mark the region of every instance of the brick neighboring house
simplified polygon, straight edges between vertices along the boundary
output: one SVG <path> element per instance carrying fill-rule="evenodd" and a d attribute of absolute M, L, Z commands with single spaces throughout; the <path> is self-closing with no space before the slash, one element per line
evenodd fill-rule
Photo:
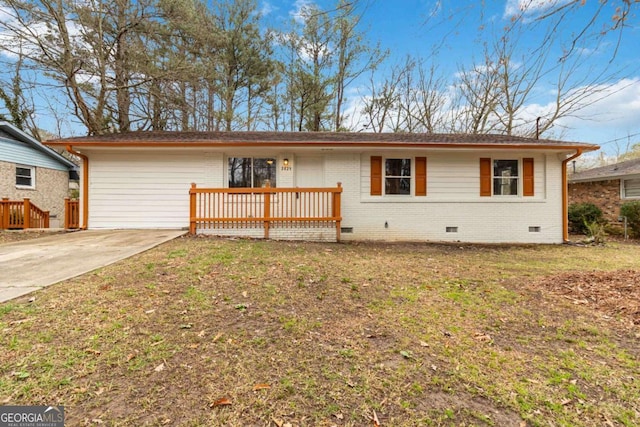
<path fill-rule="evenodd" d="M 570 175 L 568 179 L 569 185 L 569 203 L 593 203 L 601 209 L 607 221 L 612 224 L 618 223 L 621 205 L 626 201 L 635 200 L 640 200 L 640 158 L 587 170 Z"/>
<path fill-rule="evenodd" d="M 69 196 L 70 178 L 76 178 L 75 164 L 50 148 L 46 146 L 9 123 L 0 120 L 0 197 L 16 200 L 27 198 L 40 209 L 50 212 L 50 227 L 55 228 L 60 227 L 64 221 L 64 198 Z"/>

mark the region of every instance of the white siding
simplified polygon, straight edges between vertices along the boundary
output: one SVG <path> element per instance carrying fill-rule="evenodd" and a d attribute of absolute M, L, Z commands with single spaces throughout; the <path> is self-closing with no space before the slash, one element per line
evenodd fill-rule
<path fill-rule="evenodd" d="M 356 152 L 338 151 L 314 154 L 321 157 L 323 174 L 322 185 L 333 188 L 340 181 L 343 187 L 342 204 L 343 227 L 353 229 L 353 233 L 342 233 L 342 240 L 384 240 L 548 243 L 562 243 L 562 178 L 561 161 L 556 153 L 524 152 L 515 155 L 512 151 L 479 153 L 470 150 L 462 152 L 446 151 L 401 153 L 402 157 L 427 156 L 427 196 L 370 196 L 370 155 L 399 157 L 397 152 Z M 201 151 L 144 151 L 115 152 L 97 151 L 90 154 L 90 173 L 89 228 L 180 228 L 188 226 L 189 206 L 188 190 L 191 182 L 207 187 L 226 187 L 226 153 Z M 479 192 L 479 157 L 512 158 L 534 157 L 535 196 L 531 197 L 480 197 Z M 278 168 L 278 187 L 295 186 L 296 152 L 276 155 L 280 160 L 286 156 L 290 161 L 291 169 Z M 446 227 L 457 227 L 457 233 L 446 233 Z M 539 228 L 539 232 L 531 232 L 530 227 Z"/>
<path fill-rule="evenodd" d="M 189 226 L 189 199 L 188 192 L 192 181 L 199 185 L 219 185 L 222 181 L 222 174 L 217 172 L 222 165 L 222 156 L 210 154 L 182 152 L 140 152 L 134 151 L 123 153 L 98 152 L 90 156 L 89 175 L 90 186 L 89 199 L 89 228 L 183 228 Z"/>

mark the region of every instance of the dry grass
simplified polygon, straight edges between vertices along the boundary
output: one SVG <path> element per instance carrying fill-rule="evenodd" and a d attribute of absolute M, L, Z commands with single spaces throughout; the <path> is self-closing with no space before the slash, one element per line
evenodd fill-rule
<path fill-rule="evenodd" d="M 114 265 L 38 292 L 34 303 L 18 300 L 0 305 L 0 404 L 65 404 L 68 425 L 285 426 L 375 426 L 380 426 L 463 425 L 525 426 L 530 425 L 637 425 L 640 421 L 640 375 L 638 329 L 631 317 L 598 311 L 597 307 L 546 290 L 554 276 L 566 281 L 577 271 L 624 272 L 636 278 L 640 246 L 615 242 L 604 247 L 546 246 L 500 246 L 413 244 L 321 244 L 182 238 Z M 638 294 L 637 280 L 630 292 Z"/>

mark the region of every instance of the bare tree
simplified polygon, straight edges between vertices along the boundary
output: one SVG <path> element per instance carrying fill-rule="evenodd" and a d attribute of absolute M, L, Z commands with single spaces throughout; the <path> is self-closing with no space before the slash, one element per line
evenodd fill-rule
<path fill-rule="evenodd" d="M 369 45 L 363 32 L 358 28 L 362 18 L 362 13 L 358 13 L 356 9 L 358 3 L 354 1 L 339 0 L 336 9 L 339 13 L 334 22 L 336 40 L 335 44 L 337 53 L 335 77 L 334 121 L 333 128 L 337 131 L 342 130 L 344 118 L 343 113 L 343 107 L 345 100 L 345 89 L 366 71 L 374 71 L 388 56 L 389 51 L 380 49 L 379 44 L 373 47 Z"/>
<path fill-rule="evenodd" d="M 405 64 L 392 67 L 389 76 L 380 81 L 373 71 L 369 80 L 368 95 L 364 96 L 362 100 L 363 104 L 362 112 L 364 121 L 363 130 L 379 133 L 387 131 L 400 131 L 402 128 L 402 120 L 400 112 L 400 106 L 401 98 L 400 87 L 406 75 L 412 71 L 412 64 L 409 58 Z"/>
<path fill-rule="evenodd" d="M 585 39 L 595 36 L 600 37 L 612 32 L 617 32 L 617 42 L 611 52 L 611 60 L 616 57 L 624 31 L 628 26 L 628 20 L 640 7 L 640 0 L 600 0 L 586 22 L 582 22 L 577 32 L 572 32 L 572 36 L 565 54 L 570 55 L 574 53 Z M 576 15 L 587 5 L 586 0 L 576 0 L 543 2 L 526 0 L 519 3 L 519 10 L 512 11 L 511 22 L 515 25 L 519 25 L 521 21 L 531 19 L 540 23 L 550 23 L 556 29 L 560 28 L 563 22 L 574 20 Z"/>
<path fill-rule="evenodd" d="M 496 123 L 491 118 L 497 107 L 499 94 L 498 90 L 499 84 L 496 64 L 489 56 L 485 56 L 483 63 L 473 65 L 468 69 L 459 70 L 459 80 L 456 84 L 459 97 L 456 102 L 457 108 L 453 113 L 451 127 L 456 131 L 466 133 L 489 133 L 495 130 Z"/>

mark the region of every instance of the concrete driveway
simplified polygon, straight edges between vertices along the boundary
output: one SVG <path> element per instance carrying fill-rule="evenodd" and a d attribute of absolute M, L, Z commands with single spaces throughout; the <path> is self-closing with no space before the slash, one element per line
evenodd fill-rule
<path fill-rule="evenodd" d="M 0 302 L 7 301 L 61 281 L 72 278 L 137 254 L 185 234 L 185 230 L 87 230 L 77 232 L 56 234 L 45 237 L 0 245 Z"/>

